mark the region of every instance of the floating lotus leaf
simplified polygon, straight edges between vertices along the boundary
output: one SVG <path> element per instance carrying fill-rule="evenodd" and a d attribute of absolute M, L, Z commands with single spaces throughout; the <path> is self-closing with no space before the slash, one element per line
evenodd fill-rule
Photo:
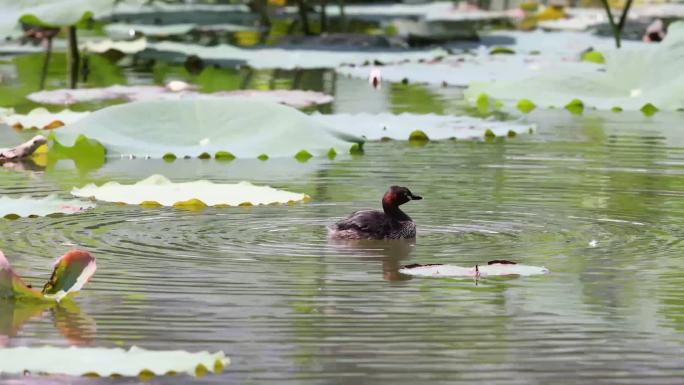
<path fill-rule="evenodd" d="M 11 267 L 4 254 L 0 251 L 0 300 L 19 300 L 54 301 L 58 302 L 81 290 L 84 285 L 91 279 L 97 269 L 95 259 L 88 252 L 81 250 L 71 250 L 56 260 L 51 277 L 41 291 L 31 288 L 16 274 L 12 271 Z M 2 367 L 0 367 L 0 373 L 2 373 Z"/>
<path fill-rule="evenodd" d="M 495 261 L 485 265 L 480 265 L 472 267 L 464 267 L 444 264 L 412 265 L 407 266 L 399 270 L 403 274 L 426 277 L 470 277 L 475 278 L 491 276 L 527 276 L 547 274 L 549 271 L 547 268 L 520 264 L 503 261 L 505 263 L 497 263 Z"/>
<path fill-rule="evenodd" d="M 138 24 L 111 23 L 104 27 L 104 31 L 113 38 L 118 39 L 126 39 L 130 38 L 136 34 L 155 37 L 164 37 L 178 35 L 186 35 L 196 27 L 196 24 L 189 23 L 160 25 Z"/>
<path fill-rule="evenodd" d="M 0 217 L 12 219 L 21 217 L 38 216 L 44 216 L 52 214 L 71 214 L 80 212 L 95 207 L 95 204 L 78 200 L 69 200 L 61 199 L 53 195 L 43 198 L 22 197 L 14 198 L 6 196 L 0 196 Z"/>
<path fill-rule="evenodd" d="M 155 351 L 142 349 L 134 346 L 128 350 L 117 348 L 85 348 L 73 347 L 65 348 L 44 346 L 35 348 L 29 347 L 21 347 L 0 349 L 0 374 L 22 374 L 26 372 L 38 374 L 81 376 L 88 375 L 95 375 L 104 377 L 113 376 L 137 376 L 146 377 L 156 375 L 160 376 L 169 374 L 184 373 L 195 376 L 201 376 L 209 372 L 219 373 L 230 362 L 223 352 L 211 353 L 205 351 L 194 353 L 179 350 L 175 351 Z"/>
<path fill-rule="evenodd" d="M 208 206 L 229 206 L 254 205 L 305 201 L 310 198 L 305 194 L 295 193 L 276 189 L 266 186 L 255 186 L 248 182 L 242 182 L 235 184 L 219 184 L 204 180 L 191 182 L 174 183 L 160 175 L 154 175 L 132 185 L 128 185 L 111 182 L 98 186 L 92 183 L 81 188 L 73 188 L 71 194 L 78 197 L 90 198 L 110 202 L 119 202 L 136 205 L 155 203 L 162 206 L 172 207 L 195 207 L 200 208 Z"/>
<path fill-rule="evenodd" d="M 348 152 L 353 143 L 362 143 L 363 141 L 340 130 L 333 129 L 292 108 L 277 104 L 253 101 L 214 99 L 136 102 L 108 107 L 94 112 L 80 121 L 51 133 L 61 145 L 70 146 L 79 135 L 84 135 L 101 143 L 107 150 L 107 154 L 131 154 L 142 157 L 160 158 L 169 152 L 179 157 L 189 156 L 196 157 L 205 152 L 212 154 L 223 151 L 232 153 L 235 157 L 254 158 L 264 153 L 269 157 L 292 157 L 303 149 L 315 156 L 326 155 L 331 147 L 343 153 Z"/>
<path fill-rule="evenodd" d="M 53 113 L 44 108 L 36 108 L 25 115 L 19 114 L 15 114 L 0 116 L 0 122 L 16 128 L 35 129 L 53 129 L 64 125 L 73 123 L 88 115 L 88 112 L 76 112 L 66 109 L 60 112 Z"/>
<path fill-rule="evenodd" d="M 570 71 L 577 68 L 593 71 L 598 68 L 597 64 L 578 61 L 579 57 L 571 59 L 556 55 L 490 55 L 484 50 L 475 55 L 461 55 L 449 56 L 440 61 L 417 63 L 404 63 L 384 65 L 380 69 L 383 81 L 401 82 L 405 79 L 411 83 L 424 83 L 438 85 L 446 84 L 454 86 L 467 86 L 474 82 L 486 82 L 511 81 L 525 79 L 544 70 L 553 71 Z M 371 70 L 369 67 L 344 67 L 335 68 L 338 73 L 358 78 L 368 78 Z"/>
<path fill-rule="evenodd" d="M 313 119 L 329 126 L 369 140 L 381 140 L 385 138 L 397 140 L 409 140 L 410 136 L 414 131 L 419 130 L 432 140 L 456 139 L 467 140 L 472 139 L 481 140 L 486 131 L 490 130 L 497 136 L 506 136 L 510 130 L 520 134 L 529 132 L 530 127 L 534 127 L 534 125 L 517 121 L 501 121 L 464 116 L 425 114 L 426 115 L 408 113 L 398 114 L 380 113 L 382 114 L 336 114 L 330 115 L 316 114 L 310 115 Z"/>
<path fill-rule="evenodd" d="M 289 69 L 300 68 L 304 69 L 319 68 L 337 68 L 344 64 L 357 64 L 370 63 L 377 61 L 384 63 L 394 63 L 406 60 L 412 61 L 433 59 L 448 53 L 441 49 L 409 51 L 395 51 L 391 50 L 379 51 L 351 51 L 347 50 L 333 51 L 272 48 L 241 48 L 230 45 L 204 46 L 179 42 L 163 41 L 165 42 L 149 43 L 149 49 L 163 53 L 169 53 L 187 55 L 195 55 L 204 60 L 242 62 L 254 68 L 278 68 Z"/>
<path fill-rule="evenodd" d="M 117 41 L 109 39 L 97 41 L 89 40 L 80 45 L 80 49 L 93 53 L 104 53 L 108 51 L 118 51 L 127 54 L 134 54 L 145 50 L 147 46 L 147 40 L 143 38 L 131 41 Z"/>
<path fill-rule="evenodd" d="M 585 108 L 595 108 L 603 110 L 610 110 L 614 107 L 636 111 L 649 103 L 661 110 L 673 111 L 684 107 L 684 74 L 681 63 L 684 63 L 684 22 L 678 22 L 670 25 L 666 39 L 658 45 L 646 45 L 640 48 L 626 48 L 603 52 L 606 63 L 605 68 L 588 71 L 579 68 L 571 69 L 542 71 L 537 75 L 524 80 L 472 84 L 465 93 L 466 97 L 474 103 L 478 96 L 484 92 L 490 96 L 505 102 L 527 98 L 539 106 L 562 106 L 574 99 L 582 100 Z"/>
<path fill-rule="evenodd" d="M 114 4 L 113 0 L 52 0 L 48 1 L 36 0 L 0 0 L 0 8 L 2 12 L 0 16 L 0 36 L 4 37 L 12 34 L 18 29 L 19 21 L 40 27 L 61 27 L 74 25 L 85 18 L 105 16 L 111 12 Z"/>
<path fill-rule="evenodd" d="M 61 105 L 67 105 L 82 102 L 118 99 L 126 99 L 130 101 L 155 100 L 208 99 L 218 98 L 232 100 L 249 100 L 279 103 L 299 108 L 333 102 L 333 97 L 323 93 L 313 91 L 293 90 L 250 90 L 222 91 L 208 94 L 192 91 L 187 83 L 176 81 L 172 81 L 164 87 L 158 86 L 122 86 L 118 85 L 102 88 L 76 89 L 61 89 L 36 92 L 28 95 L 27 98 L 37 103 Z M 186 86 L 180 88 L 181 84 Z"/>

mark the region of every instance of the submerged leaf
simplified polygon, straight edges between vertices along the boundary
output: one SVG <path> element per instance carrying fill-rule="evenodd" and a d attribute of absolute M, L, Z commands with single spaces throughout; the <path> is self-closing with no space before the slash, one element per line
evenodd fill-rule
<path fill-rule="evenodd" d="M 292 157 L 303 148 L 315 156 L 326 155 L 330 148 L 346 152 L 353 143 L 362 143 L 362 139 L 351 136 L 343 131 L 330 128 L 295 109 L 277 104 L 262 102 L 213 99 L 196 100 L 150 101 L 111 106 L 94 112 L 80 121 L 50 133 L 61 143 L 68 145 L 81 135 L 86 135 L 102 144 L 109 154 L 121 154 L 159 158 L 168 153 L 172 153 L 182 157 L 188 155 L 194 157 L 202 153 L 230 152 L 238 158 L 255 158 L 263 153 L 271 157 Z"/>
<path fill-rule="evenodd" d="M 35 348 L 21 347 L 0 349 L 0 374 L 44 373 L 54 375 L 58 374 L 74 376 L 82 376 L 94 374 L 101 377 L 118 376 L 134 377 L 143 374 L 162 376 L 171 373 L 184 373 L 194 376 L 198 374 L 198 367 L 216 369 L 217 373 L 231 361 L 222 352 L 210 353 L 205 351 L 196 353 L 192 353 L 184 351 L 153 351 L 140 348 L 134 346 L 127 351 L 123 349 L 68 347 L 70 348 L 46 347 Z"/>
<path fill-rule="evenodd" d="M 111 182 L 98 186 L 92 183 L 81 188 L 73 188 L 71 194 L 78 197 L 91 197 L 103 201 L 138 205 L 148 202 L 154 202 L 169 207 L 237 206 L 243 203 L 247 202 L 253 205 L 277 203 L 287 203 L 291 201 L 305 201 L 308 195 L 279 190 L 266 186 L 256 186 L 246 182 L 242 182 L 235 184 L 219 184 L 204 180 L 191 182 L 174 183 L 160 175 L 153 175 L 146 179 L 131 185 L 120 184 L 116 182 Z"/>
<path fill-rule="evenodd" d="M 490 55 L 505 54 L 515 54 L 515 52 L 513 49 L 506 47 L 498 46 L 500 47 L 494 47 L 490 49 L 489 53 Z"/>

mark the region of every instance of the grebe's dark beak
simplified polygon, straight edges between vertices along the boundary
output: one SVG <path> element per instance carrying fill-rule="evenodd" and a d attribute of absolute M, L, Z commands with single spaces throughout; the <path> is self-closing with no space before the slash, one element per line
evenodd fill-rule
<path fill-rule="evenodd" d="M 412 200 L 421 200 L 424 199 L 420 196 L 412 194 L 410 194 L 409 198 Z"/>

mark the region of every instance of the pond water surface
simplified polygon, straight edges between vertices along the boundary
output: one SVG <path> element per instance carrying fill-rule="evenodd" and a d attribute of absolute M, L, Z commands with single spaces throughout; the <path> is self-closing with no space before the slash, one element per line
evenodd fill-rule
<path fill-rule="evenodd" d="M 72 186 L 111 180 L 130 183 L 159 172 L 175 180 L 210 179 L 221 183 L 248 180 L 311 195 L 311 202 L 294 206 L 212 209 L 197 212 L 99 204 L 98 208 L 80 215 L 0 222 L 0 245 L 18 273 L 37 285 L 47 279 L 52 260 L 75 245 L 97 256 L 99 271 L 76 299 L 78 308 L 58 308 L 34 312 L 10 305 L 0 311 L 0 325 L 6 346 L 67 345 L 224 351 L 233 361 L 220 375 L 194 379 L 185 376 L 154 378 L 153 384 L 412 384 L 423 383 L 550 384 L 681 384 L 684 373 L 684 281 L 681 260 L 684 248 L 684 134 L 680 131 L 684 113 L 659 113 L 649 119 L 639 114 L 601 114 L 590 111 L 579 117 L 560 111 L 534 111 L 528 119 L 538 125 L 535 134 L 485 142 L 432 142 L 420 148 L 403 142 L 367 143 L 365 155 L 307 162 L 238 160 L 227 164 L 200 160 L 111 160 L 97 170 L 78 170 L 66 161 L 38 171 L 0 170 L 0 194 L 65 195 Z M 394 86 L 375 93 L 363 82 L 314 71 L 299 75 L 300 87 L 332 92 L 338 100 L 322 111 L 367 112 L 394 111 L 453 113 L 465 111 L 457 89 L 430 89 L 418 86 Z M 425 199 L 404 206 L 419 226 L 416 242 L 329 243 L 324 226 L 360 208 L 379 208 L 382 194 L 392 184 L 406 185 Z M 468 267 L 494 259 L 508 259 L 549 268 L 552 273 L 535 277 L 479 280 L 412 278 L 397 273 L 400 266 L 413 263 L 449 263 Z M 36 383 L 134 383 L 138 380 L 51 378 L 33 378 Z M 253 80 L 289 86 L 296 75 L 258 73 Z M 165 77 L 132 70 L 120 75 L 132 82 L 162 82 Z M 19 384 L 26 379 L 0 376 L 0 383 Z"/>

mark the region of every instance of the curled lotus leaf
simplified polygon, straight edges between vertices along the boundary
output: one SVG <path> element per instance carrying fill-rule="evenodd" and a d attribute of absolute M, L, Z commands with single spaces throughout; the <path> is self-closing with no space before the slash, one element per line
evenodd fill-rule
<path fill-rule="evenodd" d="M 12 271 L 10 264 L 2 252 L 0 252 L 0 300 L 5 299 L 27 301 L 54 301 L 59 302 L 81 290 L 86 283 L 90 280 L 97 270 L 95 258 L 85 251 L 81 250 L 71 250 L 59 258 L 55 262 L 52 275 L 41 291 L 32 288 L 23 281 L 17 274 Z"/>
<path fill-rule="evenodd" d="M 120 184 L 116 182 L 109 182 L 99 186 L 92 183 L 81 188 L 73 188 L 71 194 L 78 197 L 94 198 L 101 201 L 150 206 L 150 202 L 169 207 L 188 208 L 202 208 L 208 206 L 216 206 L 220 207 L 237 206 L 247 202 L 253 205 L 307 201 L 309 197 L 305 194 L 275 189 L 268 186 L 256 186 L 247 182 L 242 182 L 235 184 L 221 184 L 203 180 L 191 182 L 174 183 L 160 175 L 154 175 L 134 184 Z"/>
<path fill-rule="evenodd" d="M 210 353 L 206 351 L 194 353 L 180 350 L 172 351 L 156 351 L 139 348 L 134 346 L 127 350 L 119 348 L 92 348 L 72 347 L 66 348 L 45 346 L 43 347 L 20 347 L 0 349 L 0 374 L 42 373 L 52 375 L 87 376 L 94 375 L 104 377 L 114 376 L 143 377 L 170 375 L 178 373 L 183 373 L 195 376 L 201 376 L 209 372 L 220 373 L 230 362 L 223 352 Z"/>

